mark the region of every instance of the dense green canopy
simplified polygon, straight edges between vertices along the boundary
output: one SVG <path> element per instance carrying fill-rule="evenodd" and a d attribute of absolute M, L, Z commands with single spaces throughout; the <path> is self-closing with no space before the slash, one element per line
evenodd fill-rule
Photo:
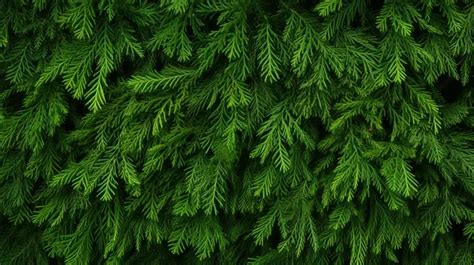
<path fill-rule="evenodd" d="M 474 264 L 474 0 L 183 0 L 0 0 L 0 264 L 61 264 L 352 264 Z"/>

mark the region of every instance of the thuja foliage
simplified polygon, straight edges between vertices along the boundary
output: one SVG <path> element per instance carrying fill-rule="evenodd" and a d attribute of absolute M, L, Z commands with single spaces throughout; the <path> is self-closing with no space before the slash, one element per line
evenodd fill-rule
<path fill-rule="evenodd" d="M 474 264 L 474 0 L 168 0 L 156 1 L 134 0 L 1 0 L 0 12 L 0 264 L 398 264 Z"/>

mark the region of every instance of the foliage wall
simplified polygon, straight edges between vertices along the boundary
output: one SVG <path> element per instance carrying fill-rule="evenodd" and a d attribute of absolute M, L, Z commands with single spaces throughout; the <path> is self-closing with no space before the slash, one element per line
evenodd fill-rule
<path fill-rule="evenodd" d="M 0 264 L 343 264 L 474 264 L 474 0 L 182 0 L 0 0 Z"/>

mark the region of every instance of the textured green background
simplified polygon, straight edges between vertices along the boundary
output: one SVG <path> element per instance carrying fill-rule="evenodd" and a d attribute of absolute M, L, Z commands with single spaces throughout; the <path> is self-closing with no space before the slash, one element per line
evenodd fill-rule
<path fill-rule="evenodd" d="M 474 0 L 300 0 L 165 0 L 161 1 L 105 0 L 0 0 L 0 264 L 331 264 L 474 264 L 474 203 Z"/>

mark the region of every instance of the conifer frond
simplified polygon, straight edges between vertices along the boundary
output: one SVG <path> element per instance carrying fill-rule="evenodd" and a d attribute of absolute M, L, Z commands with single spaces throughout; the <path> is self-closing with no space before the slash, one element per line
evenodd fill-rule
<path fill-rule="evenodd" d="M 271 82 L 276 81 L 279 77 L 279 73 L 281 70 L 279 65 L 280 61 L 279 56 L 275 53 L 282 48 L 278 36 L 271 28 L 270 24 L 268 22 L 261 25 L 259 31 L 258 37 L 259 49 L 258 59 L 262 75 L 265 81 Z"/>
<path fill-rule="evenodd" d="M 196 76 L 195 70 L 189 69 L 182 69 L 174 67 L 166 68 L 159 72 L 155 72 L 147 75 L 137 76 L 132 77 L 127 83 L 132 87 L 138 92 L 146 93 L 155 91 L 161 89 L 166 89 L 171 88 L 175 89 L 179 85 L 185 86 L 191 84 Z"/>
<path fill-rule="evenodd" d="M 464 234 L 468 236 L 470 238 L 474 237 L 474 223 L 470 223 L 466 225 L 464 229 Z"/>
<path fill-rule="evenodd" d="M 383 163 L 381 170 L 382 175 L 386 176 L 388 187 L 393 191 L 398 192 L 402 194 L 407 197 L 413 196 L 417 189 L 418 183 L 414 175 L 410 172 L 411 168 L 403 159 L 397 158 L 391 158 Z"/>
<path fill-rule="evenodd" d="M 167 4 L 167 9 L 177 14 L 181 14 L 185 12 L 189 4 L 189 0 L 166 0 L 161 3 L 161 6 L 166 6 Z"/>
<path fill-rule="evenodd" d="M 354 208 L 349 204 L 350 205 L 345 205 L 337 208 L 333 211 L 332 212 L 330 216 L 329 215 L 330 228 L 335 229 L 335 230 L 344 228 L 345 225 L 349 222 L 352 215 L 354 215 Z"/>
<path fill-rule="evenodd" d="M 60 18 L 60 22 L 66 24 L 70 24 L 76 37 L 79 39 L 83 39 L 90 38 L 93 34 L 93 28 L 95 24 L 95 16 L 96 16 L 92 1 L 88 0 L 83 1 L 79 2 L 67 10 L 65 14 Z"/>
<path fill-rule="evenodd" d="M 341 7 L 343 3 L 343 1 L 341 0 L 325 0 L 321 2 L 313 9 L 316 11 L 322 16 L 327 16 L 331 13 L 339 10 Z"/>
<path fill-rule="evenodd" d="M 178 16 L 172 20 L 168 21 L 162 28 L 158 29 L 157 33 L 152 37 L 148 45 L 152 50 L 157 50 L 163 47 L 163 51 L 169 56 L 172 57 L 176 55 L 178 56 L 178 61 L 187 61 L 191 57 L 192 53 L 192 49 L 191 42 L 188 37 L 186 33 L 186 18 L 183 16 Z"/>

